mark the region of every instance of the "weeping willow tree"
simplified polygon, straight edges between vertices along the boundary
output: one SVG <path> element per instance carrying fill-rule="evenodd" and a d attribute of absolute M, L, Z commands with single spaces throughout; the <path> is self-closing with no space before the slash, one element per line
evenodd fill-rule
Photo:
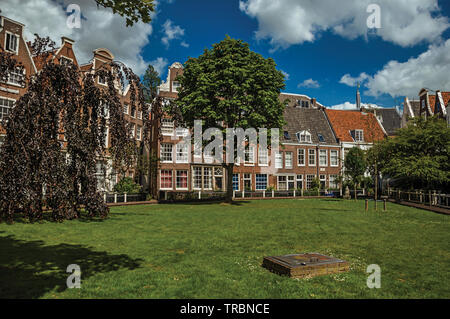
<path fill-rule="evenodd" d="M 89 217 L 106 217 L 109 211 L 98 188 L 98 175 L 97 164 L 110 158 L 116 171 L 122 171 L 135 164 L 137 156 L 137 145 L 130 133 L 131 126 L 124 118 L 120 92 L 128 85 L 130 86 L 130 105 L 144 113 L 144 133 L 149 131 L 149 109 L 145 103 L 139 78 L 127 66 L 115 61 L 104 65 L 99 69 L 82 72 L 78 67 L 71 63 L 63 65 L 51 57 L 55 45 L 50 39 L 37 37 L 31 47 L 33 55 L 40 56 L 45 63 L 41 71 L 31 78 L 24 78 L 22 84 L 27 87 L 26 93 L 17 101 L 7 120 L 1 123 L 6 130 L 6 138 L 0 150 L 0 219 L 11 221 L 15 214 L 19 214 L 32 221 L 42 219 L 44 209 L 48 210 L 55 221 L 78 218 L 83 207 Z M 0 80 L 4 80 L 12 69 L 23 68 L 12 56 L 0 49 Z M 94 84 L 98 76 L 105 79 L 107 85 L 101 88 Z M 107 130 L 110 138 L 108 148 L 106 146 Z M 144 140 L 148 140 L 144 134 Z"/>

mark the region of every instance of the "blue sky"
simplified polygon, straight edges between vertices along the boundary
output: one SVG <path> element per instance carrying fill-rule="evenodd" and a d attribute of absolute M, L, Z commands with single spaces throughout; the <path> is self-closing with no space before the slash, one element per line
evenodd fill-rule
<path fill-rule="evenodd" d="M 150 62 L 162 71 L 161 77 L 165 79 L 168 66 L 174 62 L 185 62 L 189 56 L 196 57 L 213 44 L 222 40 L 227 35 L 249 42 L 251 49 L 266 57 L 272 57 L 282 71 L 289 75 L 286 81 L 286 92 L 305 94 L 329 107 L 342 108 L 354 108 L 356 81 L 361 81 L 362 102 L 385 107 L 400 105 L 404 97 L 415 98 L 422 87 L 450 92 L 450 1 L 446 0 L 224 0 L 158 0 L 153 19 L 150 24 L 138 23 L 131 27 L 126 27 L 125 19 L 108 9 L 97 7 L 94 0 L 1 0 L 2 14 L 25 24 L 25 38 L 32 40 L 34 32 L 44 36 L 49 36 L 58 43 L 61 35 L 75 40 L 74 48 L 79 62 L 85 63 L 92 59 L 92 50 L 99 48 L 108 48 L 117 59 L 132 67 L 137 74 L 142 75 Z M 68 15 L 66 9 L 69 4 L 78 4 L 83 18 L 80 28 L 72 28 L 67 25 Z M 371 33 L 367 26 L 367 18 L 373 14 L 373 9 L 367 10 L 375 1 L 378 5 L 381 28 Z"/>
<path fill-rule="evenodd" d="M 441 34 L 442 40 L 422 41 L 416 44 L 404 47 L 375 35 L 369 35 L 367 39 L 362 36 L 352 39 L 347 38 L 328 30 L 318 33 L 315 41 L 293 44 L 288 47 L 275 49 L 269 39 L 257 39 L 255 33 L 258 29 L 258 20 L 240 10 L 239 1 L 192 1 L 174 0 L 170 2 L 162 1 L 158 7 L 158 13 L 152 24 L 154 28 L 149 44 L 143 49 L 143 56 L 150 61 L 162 56 L 170 64 L 176 61 L 183 62 L 190 56 L 195 57 L 201 54 L 204 48 L 210 48 L 212 44 L 222 40 L 227 34 L 234 38 L 242 39 L 250 44 L 251 49 L 267 57 L 273 57 L 279 69 L 289 74 L 285 91 L 309 95 L 316 98 L 323 104 L 329 106 L 336 105 L 348 101 L 354 103 L 355 97 L 355 87 L 340 83 L 342 76 L 348 74 L 355 77 L 364 72 L 372 76 L 391 60 L 405 62 L 410 58 L 416 57 L 427 50 L 430 44 L 435 44 L 449 38 L 450 30 L 448 29 Z M 365 93 L 367 89 L 362 86 L 363 102 L 376 104 L 380 106 L 391 107 L 402 102 L 403 96 L 394 97 L 385 93 L 375 96 L 370 96 Z M 184 34 L 177 39 L 170 41 L 168 46 L 162 43 L 161 39 L 165 36 L 163 24 L 168 20 L 184 30 Z M 439 1 L 440 10 L 432 13 L 436 16 L 450 16 L 450 1 Z M 318 82 L 318 87 L 298 87 L 299 84 L 308 79 Z M 450 90 L 450 87 L 438 87 L 442 90 Z M 333 8 L 329 8 L 329 14 L 333 14 Z M 365 17 L 370 15 L 366 12 L 361 12 Z M 167 73 L 164 67 L 163 81 Z"/>

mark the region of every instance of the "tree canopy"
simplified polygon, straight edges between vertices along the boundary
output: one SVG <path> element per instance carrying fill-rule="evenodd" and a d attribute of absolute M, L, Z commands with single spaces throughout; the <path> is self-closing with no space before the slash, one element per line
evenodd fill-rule
<path fill-rule="evenodd" d="M 356 187 L 361 181 L 367 168 L 367 165 L 365 157 L 364 151 L 357 147 L 352 147 L 349 151 L 345 156 L 344 165 L 344 172 L 346 176 L 350 177 L 354 185 L 355 193 L 355 200 L 356 198 Z"/>
<path fill-rule="evenodd" d="M 123 110 L 118 89 L 123 89 L 126 84 L 130 85 L 131 99 L 130 104 L 147 115 L 144 119 L 148 117 L 148 110 L 144 101 L 139 79 L 128 67 L 116 62 L 104 65 L 99 69 L 83 72 L 73 64 L 60 64 L 57 59 L 43 59 L 48 61 L 37 75 L 23 81 L 23 85 L 28 86 L 25 94 L 17 100 L 9 115 L 8 120 L 1 123 L 6 129 L 6 138 L 0 150 L 0 218 L 11 220 L 15 213 L 21 213 L 31 220 L 42 219 L 43 206 L 50 210 L 54 221 L 79 217 L 82 206 L 91 217 L 97 216 L 106 217 L 108 210 L 98 189 L 98 165 L 108 156 L 117 170 L 124 166 L 128 167 L 134 165 L 136 148 L 135 141 L 131 138 L 129 123 L 124 119 Z M 33 54 L 44 55 L 50 51 L 54 44 L 51 40 L 37 37 L 32 46 Z M 18 63 L 4 51 L 0 50 L 1 72 L 11 72 Z M 104 89 L 94 85 L 98 76 L 104 78 L 107 84 Z M 106 131 L 110 137 L 110 144 L 106 145 Z M 0 79 L 6 75 L 0 74 Z"/>
<path fill-rule="evenodd" d="M 154 0 L 95 0 L 98 6 L 102 6 L 106 8 L 111 8 L 113 12 L 125 17 L 127 26 L 131 26 L 139 21 L 141 21 L 148 24 L 151 20 L 151 13 L 154 12 Z"/>
<path fill-rule="evenodd" d="M 232 39 L 228 35 L 224 40 L 213 45 L 211 49 L 205 49 L 203 54 L 196 58 L 189 58 L 184 67 L 183 75 L 178 78 L 181 86 L 176 101 L 176 111 L 171 110 L 174 115 L 179 115 L 179 119 L 186 127 L 193 128 L 195 120 L 203 120 L 203 129 L 216 127 L 224 131 L 225 128 L 256 128 L 280 128 L 284 125 L 283 113 L 285 106 L 279 99 L 279 93 L 285 87 L 283 74 L 276 69 L 276 65 L 273 59 L 264 57 L 250 50 L 249 45 L 241 40 Z M 232 189 L 232 177 L 233 163 L 226 165 L 228 173 L 228 201 L 231 201 Z"/>
<path fill-rule="evenodd" d="M 434 117 L 426 119 L 420 118 L 415 119 L 406 127 L 399 130 L 396 137 L 384 140 L 376 144 L 372 152 L 377 155 L 368 155 L 377 157 L 379 161 L 382 174 L 393 179 L 394 185 L 403 188 L 414 188 L 418 189 L 423 188 L 431 189 L 450 190 L 450 130 L 445 120 Z"/>

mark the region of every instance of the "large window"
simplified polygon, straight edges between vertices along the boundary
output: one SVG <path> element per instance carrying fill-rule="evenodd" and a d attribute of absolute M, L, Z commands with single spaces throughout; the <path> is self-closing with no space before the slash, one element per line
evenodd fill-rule
<path fill-rule="evenodd" d="M 14 100 L 7 99 L 3 98 L 0 98 L 0 120 L 6 120 L 8 117 L 10 112 L 14 105 Z"/>
<path fill-rule="evenodd" d="M 287 190 L 287 176 L 277 176 L 278 182 L 278 184 L 277 189 L 280 190 Z"/>
<path fill-rule="evenodd" d="M 285 168 L 292 168 L 293 164 L 293 153 L 291 152 L 285 152 Z"/>
<path fill-rule="evenodd" d="M 160 179 L 160 188 L 163 189 L 172 189 L 172 171 L 170 170 L 161 170 Z"/>
<path fill-rule="evenodd" d="M 239 191 L 239 174 L 233 174 L 233 190 L 238 191 Z"/>
<path fill-rule="evenodd" d="M 179 189 L 188 189 L 188 171 L 186 170 L 177 170 L 176 173 L 176 188 Z"/>
<path fill-rule="evenodd" d="M 173 144 L 163 143 L 165 144 L 161 144 L 161 151 L 160 158 L 161 156 L 161 161 L 167 163 L 171 163 L 173 160 L 172 156 Z"/>
<path fill-rule="evenodd" d="M 203 188 L 206 190 L 211 190 L 212 188 L 212 168 L 210 167 L 203 167 Z"/>
<path fill-rule="evenodd" d="M 287 176 L 287 182 L 288 190 L 292 190 L 295 189 L 295 177 L 294 175 L 291 175 Z"/>
<path fill-rule="evenodd" d="M 328 166 L 327 150 L 319 150 L 319 165 L 322 166 Z"/>
<path fill-rule="evenodd" d="M 215 190 L 219 191 L 223 189 L 223 168 L 219 167 L 215 167 L 214 170 L 214 190 Z"/>
<path fill-rule="evenodd" d="M 337 181 L 337 175 L 329 175 L 329 188 L 333 189 L 337 189 L 339 187 Z"/>
<path fill-rule="evenodd" d="M 363 130 L 355 130 L 354 133 L 354 138 L 355 142 L 363 142 L 364 140 Z"/>
<path fill-rule="evenodd" d="M 188 160 L 189 144 L 185 143 L 180 143 L 176 144 L 176 162 L 179 163 L 188 163 Z"/>
<path fill-rule="evenodd" d="M 245 150 L 245 164 L 248 165 L 254 165 L 255 161 L 254 158 L 255 148 L 252 146 L 248 146 Z"/>
<path fill-rule="evenodd" d="M 319 175 L 320 184 L 320 188 L 323 189 L 327 188 L 326 187 L 326 175 Z"/>
<path fill-rule="evenodd" d="M 338 155 L 338 150 L 330 150 L 330 166 L 334 166 L 337 167 L 339 162 Z"/>
<path fill-rule="evenodd" d="M 23 71 L 19 71 L 18 69 L 10 72 L 9 71 L 8 78 L 8 83 L 11 84 L 15 85 L 22 86 L 22 83 L 24 75 Z"/>
<path fill-rule="evenodd" d="M 7 32 L 6 33 L 6 50 L 10 52 L 17 53 L 18 53 L 18 36 L 14 34 Z"/>
<path fill-rule="evenodd" d="M 310 143 L 312 142 L 311 138 L 311 134 L 307 131 L 300 131 L 302 132 L 297 132 L 296 135 L 297 139 L 299 143 Z"/>
<path fill-rule="evenodd" d="M 202 188 L 202 167 L 193 167 L 193 174 L 192 178 L 193 182 L 193 188 L 198 190 Z"/>
<path fill-rule="evenodd" d="M 267 188 L 267 174 L 256 174 L 255 179 L 256 186 L 256 190 L 266 190 Z"/>
<path fill-rule="evenodd" d="M 316 164 L 316 153 L 315 149 L 310 149 L 308 150 L 309 156 L 309 166 L 315 166 Z"/>
<path fill-rule="evenodd" d="M 298 166 L 305 166 L 305 149 L 299 149 L 297 150 L 298 154 Z"/>
<path fill-rule="evenodd" d="M 267 166 L 268 164 L 268 149 L 259 148 L 259 153 L 258 162 L 260 166 Z"/>
<path fill-rule="evenodd" d="M 137 140 L 141 140 L 142 136 L 142 128 L 141 126 L 137 126 L 136 131 L 136 136 Z"/>
<path fill-rule="evenodd" d="M 275 155 L 275 168 L 283 168 L 283 154 L 280 152 L 276 152 Z"/>
<path fill-rule="evenodd" d="M 172 135 L 174 131 L 174 123 L 172 120 L 168 119 L 162 119 L 161 122 L 161 133 L 164 135 Z"/>
<path fill-rule="evenodd" d="M 307 175 L 306 178 L 306 187 L 307 189 L 311 189 L 312 183 L 315 178 L 315 175 Z"/>

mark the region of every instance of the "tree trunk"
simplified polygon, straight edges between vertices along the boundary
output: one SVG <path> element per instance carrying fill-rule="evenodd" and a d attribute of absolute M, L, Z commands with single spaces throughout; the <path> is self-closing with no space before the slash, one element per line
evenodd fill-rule
<path fill-rule="evenodd" d="M 230 163 L 226 165 L 227 175 L 227 192 L 225 201 L 228 203 L 232 203 L 233 201 L 233 175 L 234 163 Z"/>

